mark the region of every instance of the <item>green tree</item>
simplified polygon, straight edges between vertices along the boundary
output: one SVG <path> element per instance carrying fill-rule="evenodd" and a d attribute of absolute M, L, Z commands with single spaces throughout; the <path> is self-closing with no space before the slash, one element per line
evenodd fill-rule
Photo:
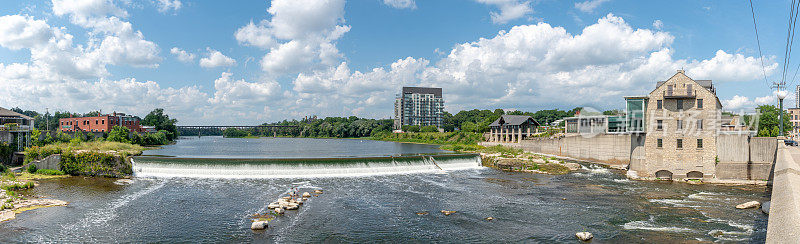
<path fill-rule="evenodd" d="M 758 125 L 759 133 L 756 135 L 759 136 L 774 137 L 779 135 L 779 110 L 776 106 L 772 105 L 762 105 L 757 107 L 757 109 L 760 113 L 758 120 Z M 784 118 L 783 123 L 784 135 L 787 135 L 791 128 L 791 124 L 789 121 L 789 116 L 787 112 L 783 111 Z"/>
<path fill-rule="evenodd" d="M 403 126 L 402 127 L 403 131 L 408 132 L 420 132 L 420 127 L 416 125 L 405 125 Z"/>
<path fill-rule="evenodd" d="M 424 126 L 422 127 L 421 127 L 420 131 L 423 132 L 438 132 L 438 128 L 435 126 Z"/>
<path fill-rule="evenodd" d="M 157 131 L 164 130 L 170 133 L 166 135 L 169 140 L 173 140 L 179 136 L 176 125 L 177 121 L 176 119 L 172 119 L 166 114 L 162 108 L 157 108 L 150 112 L 141 122 L 142 125 L 149 126 L 154 126 Z"/>
<path fill-rule="evenodd" d="M 129 143 L 131 142 L 129 138 L 130 131 L 127 127 L 121 126 L 114 126 L 110 132 L 109 133 L 107 138 L 105 139 L 108 141 L 113 141 L 125 143 Z"/>

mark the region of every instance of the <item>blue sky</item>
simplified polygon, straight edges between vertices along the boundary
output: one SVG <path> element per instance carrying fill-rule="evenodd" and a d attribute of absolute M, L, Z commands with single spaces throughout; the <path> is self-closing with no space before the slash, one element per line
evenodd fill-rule
<path fill-rule="evenodd" d="M 466 108 L 534 110 L 555 108 L 568 109 L 581 105 L 610 110 L 624 106 L 622 96 L 647 94 L 658 80 L 669 78 L 678 69 L 683 67 L 691 78 L 714 80 L 720 99 L 727 110 L 739 111 L 776 100 L 763 78 L 764 69 L 770 82 L 780 78 L 785 43 L 789 1 L 754 2 L 766 69 L 761 68 L 748 1 L 670 1 L 666 2 L 610 0 L 570 1 L 467 0 L 455 1 L 373 0 L 347 1 L 342 0 L 206 1 L 176 0 L 74 0 L 24 1 L 4 0 L 0 12 L 0 94 L 0 106 L 39 110 L 120 111 L 143 115 L 154 108 L 163 107 L 183 124 L 251 124 L 309 116 L 357 116 L 386 119 L 391 115 L 394 95 L 403 86 L 443 86 L 447 110 L 453 113 Z M 793 60 L 790 70 L 792 76 L 800 60 Z"/>

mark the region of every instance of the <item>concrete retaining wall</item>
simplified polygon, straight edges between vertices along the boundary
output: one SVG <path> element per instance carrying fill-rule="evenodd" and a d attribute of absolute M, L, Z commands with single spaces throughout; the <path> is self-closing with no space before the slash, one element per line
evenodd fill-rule
<path fill-rule="evenodd" d="M 777 139 L 773 137 L 750 137 L 746 135 L 719 135 L 717 138 L 717 162 L 715 168 L 715 175 L 717 179 L 754 180 L 767 180 L 774 164 L 777 150 Z"/>
<path fill-rule="evenodd" d="M 55 154 L 46 157 L 40 160 L 31 162 L 32 163 L 36 165 L 37 169 L 45 169 L 60 170 L 60 165 L 61 155 L 59 154 Z"/>
<path fill-rule="evenodd" d="M 565 156 L 581 159 L 596 161 L 603 161 L 615 164 L 626 164 L 630 163 L 632 152 L 639 147 L 639 151 L 643 151 L 644 135 L 628 134 L 602 134 L 591 137 L 573 136 L 552 139 L 548 138 L 535 138 L 528 140 L 524 140 L 520 143 L 501 143 L 485 142 L 480 144 L 489 146 L 498 144 L 516 148 L 520 148 L 526 151 Z"/>
<path fill-rule="evenodd" d="M 797 160 L 800 160 L 800 150 L 796 147 L 788 147 L 784 145 L 779 145 L 775 167 L 767 231 L 767 236 L 766 243 L 796 243 L 800 238 L 800 166 Z"/>

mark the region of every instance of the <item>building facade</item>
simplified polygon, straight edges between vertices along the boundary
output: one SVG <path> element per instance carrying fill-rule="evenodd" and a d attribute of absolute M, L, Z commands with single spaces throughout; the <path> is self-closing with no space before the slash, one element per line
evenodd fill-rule
<path fill-rule="evenodd" d="M 789 116 L 789 120 L 792 126 L 788 136 L 793 140 L 798 140 L 800 136 L 800 108 L 791 108 L 787 109 Z"/>
<path fill-rule="evenodd" d="M 694 80 L 684 74 L 684 70 L 680 70 L 666 81 L 656 83 L 657 87 L 648 96 L 646 127 L 648 131 L 645 141 L 645 172 L 638 172 L 641 176 L 663 178 L 714 178 L 715 170 L 717 129 L 722 107 L 710 80 Z"/>
<path fill-rule="evenodd" d="M 59 127 L 62 132 L 73 132 L 77 131 L 88 132 L 109 132 L 115 126 L 125 126 L 133 132 L 145 132 L 145 131 L 140 124 L 140 120 L 136 117 L 120 113 L 116 113 L 92 117 L 65 118 L 59 119 Z"/>
<path fill-rule="evenodd" d="M 16 150 L 21 151 L 26 147 L 30 145 L 31 140 L 30 136 L 31 132 L 34 127 L 34 119 L 30 117 L 4 108 L 0 108 L 0 142 L 16 145 Z"/>
<path fill-rule="evenodd" d="M 536 128 L 541 125 L 530 116 L 516 115 L 502 115 L 502 116 L 489 125 L 490 131 L 489 142 L 513 142 L 520 143 L 523 139 L 531 137 L 536 131 Z"/>
<path fill-rule="evenodd" d="M 398 130 L 405 125 L 430 126 L 442 127 L 444 110 L 444 100 L 442 96 L 442 88 L 414 87 L 403 87 L 401 93 L 397 95 L 395 100 L 394 115 L 394 128 Z"/>

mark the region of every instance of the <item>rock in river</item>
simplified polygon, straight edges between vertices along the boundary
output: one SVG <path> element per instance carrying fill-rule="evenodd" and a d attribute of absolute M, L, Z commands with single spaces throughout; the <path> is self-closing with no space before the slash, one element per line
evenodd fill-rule
<path fill-rule="evenodd" d="M 769 214 L 770 205 L 770 201 L 767 201 L 762 204 L 761 205 L 761 211 L 765 214 Z"/>
<path fill-rule="evenodd" d="M 587 241 L 592 239 L 593 237 L 593 235 L 591 233 L 587 232 L 579 232 L 574 235 L 580 240 L 583 241 Z"/>
<path fill-rule="evenodd" d="M 274 209 L 275 213 L 280 214 L 282 214 L 286 211 L 281 207 L 277 208 Z"/>
<path fill-rule="evenodd" d="M 281 204 L 277 202 L 272 202 L 274 203 L 270 203 L 268 206 L 268 209 L 273 209 L 282 207 L 281 206 Z"/>
<path fill-rule="evenodd" d="M 268 225 L 267 225 L 266 221 L 256 221 L 251 224 L 251 229 L 254 230 L 262 230 L 266 229 Z"/>
<path fill-rule="evenodd" d="M 303 198 L 306 198 L 311 197 L 311 194 L 307 192 L 304 192 L 302 195 Z"/>
<path fill-rule="evenodd" d="M 441 210 L 442 213 L 446 216 L 448 216 L 452 214 L 458 212 L 456 211 L 451 211 Z"/>
<path fill-rule="evenodd" d="M 323 190 L 318 189 L 313 192 L 316 194 L 322 194 L 323 192 Z"/>
<path fill-rule="evenodd" d="M 737 209 L 744 209 L 760 207 L 760 202 L 756 201 L 752 201 L 744 203 L 743 203 L 736 206 Z"/>

